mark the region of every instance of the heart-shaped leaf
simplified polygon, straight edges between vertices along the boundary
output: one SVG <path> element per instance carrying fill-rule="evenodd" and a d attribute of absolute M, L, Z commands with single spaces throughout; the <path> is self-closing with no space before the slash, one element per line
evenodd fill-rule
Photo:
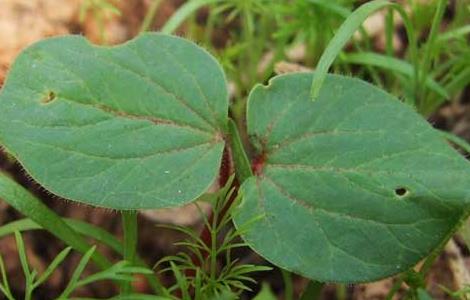
<path fill-rule="evenodd" d="M 44 40 L 25 50 L 15 62 L 0 97 L 0 139 L 7 149 L 18 158 L 29 174 L 51 192 L 69 199 L 94 205 L 120 209 L 155 208 L 181 205 L 196 198 L 206 190 L 216 177 L 224 145 L 223 136 L 227 122 L 228 100 L 225 77 L 220 66 L 208 53 L 191 42 L 175 37 L 159 34 L 145 34 L 123 45 L 110 48 L 92 46 L 82 37 L 70 36 Z"/>
<path fill-rule="evenodd" d="M 256 176 L 249 179 L 242 185 L 243 200 L 235 222 L 239 225 L 262 215 L 262 219 L 254 223 L 244 237 L 254 250 L 278 266 L 320 281 L 350 282 L 369 281 L 384 277 L 406 270 L 428 254 L 451 233 L 468 210 L 470 194 L 470 165 L 440 137 L 417 113 L 388 94 L 360 80 L 331 75 L 327 77 L 318 99 L 314 102 L 310 100 L 311 73 L 276 77 L 268 86 L 256 86 L 249 98 L 247 121 L 249 133 L 258 149 L 259 156 L 255 162 Z"/>

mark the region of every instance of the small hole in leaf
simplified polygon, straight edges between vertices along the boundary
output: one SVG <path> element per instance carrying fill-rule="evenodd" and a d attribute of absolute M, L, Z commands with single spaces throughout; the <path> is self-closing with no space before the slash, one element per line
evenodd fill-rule
<path fill-rule="evenodd" d="M 41 103 L 44 104 L 48 104 L 55 100 L 56 99 L 56 95 L 53 91 L 49 91 L 43 98 L 42 100 L 41 98 Z"/>
<path fill-rule="evenodd" d="M 399 187 L 395 189 L 395 194 L 400 197 L 402 197 L 408 194 L 408 190 L 406 188 L 402 187 Z"/>

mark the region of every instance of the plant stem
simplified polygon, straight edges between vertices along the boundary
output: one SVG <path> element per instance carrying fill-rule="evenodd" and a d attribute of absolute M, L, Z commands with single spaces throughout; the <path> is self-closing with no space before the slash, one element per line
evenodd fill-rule
<path fill-rule="evenodd" d="M 388 9 L 385 21 L 385 25 L 386 45 L 386 52 L 387 56 L 393 56 L 394 52 L 393 42 L 394 26 L 394 13 L 393 9 L 389 8 Z"/>
<path fill-rule="evenodd" d="M 78 233 L 73 229 L 61 218 L 44 204 L 36 197 L 3 172 L 0 172 L 0 197 L 14 208 L 48 231 L 59 239 L 79 252 L 83 254 L 87 252 L 91 245 Z M 98 267 L 104 270 L 110 267 L 111 263 L 105 256 L 98 252 L 94 252 L 92 259 Z"/>
<path fill-rule="evenodd" d="M 123 250 L 123 255 L 124 259 L 134 265 L 136 260 L 137 238 L 138 234 L 137 221 L 137 211 L 122 211 L 122 216 L 123 236 L 124 234 L 123 242 L 124 246 Z M 122 286 L 121 293 L 126 294 L 132 292 L 132 287 L 131 282 L 127 282 Z"/>
<path fill-rule="evenodd" d="M 169 34 L 173 33 L 188 17 L 200 8 L 207 5 L 221 1 L 222 0 L 196 0 L 194 1 L 189 1 L 185 3 L 170 17 L 161 30 L 162 33 Z"/>
<path fill-rule="evenodd" d="M 211 240 L 211 248 L 210 246 L 211 251 L 210 256 L 210 276 L 211 284 L 214 284 L 216 280 L 217 264 L 217 228 L 216 230 L 219 221 L 218 218 L 218 209 L 215 209 L 214 212 L 212 222 L 212 228 L 210 228 Z"/>
<path fill-rule="evenodd" d="M 223 220 L 226 214 L 230 209 L 236 198 L 239 185 L 238 181 L 235 179 L 232 183 L 232 187 L 235 187 L 236 190 L 225 204 L 216 216 L 213 211 L 209 214 L 208 219 L 208 224 L 215 225 L 212 229 L 210 226 L 204 226 L 199 236 L 204 243 L 211 249 L 217 236 L 213 232 L 219 225 L 220 220 Z M 230 155 L 227 149 L 225 149 L 222 159 L 222 164 L 219 181 L 220 186 L 224 186 L 227 184 L 230 174 L 226 172 L 231 169 L 231 164 Z M 205 260 L 211 253 L 206 251 L 202 253 Z M 199 266 L 200 262 L 193 256 L 193 262 Z"/>
<path fill-rule="evenodd" d="M 292 275 L 289 271 L 282 269 L 281 269 L 284 285 L 285 290 L 284 293 L 284 299 L 287 300 L 293 300 L 294 298 L 294 294 L 292 280 Z"/>
<path fill-rule="evenodd" d="M 236 123 L 230 118 L 228 126 L 230 138 L 230 143 L 232 151 L 236 176 L 237 176 L 239 182 L 241 183 L 253 175 L 250 163 L 245 150 L 238 131 Z"/>
<path fill-rule="evenodd" d="M 342 24 L 335 35 L 331 40 L 322 55 L 317 65 L 315 75 L 312 82 L 311 91 L 311 98 L 313 101 L 317 99 L 328 71 L 333 62 L 347 42 L 362 24 L 369 15 L 385 7 L 389 7 L 397 11 L 402 18 L 408 37 L 410 43 L 409 47 L 413 62 L 417 62 L 417 50 L 415 33 L 410 20 L 405 10 L 398 4 L 382 0 L 373 0 L 362 5 L 351 14 Z"/>
<path fill-rule="evenodd" d="M 418 89 L 417 100 L 421 106 L 425 106 L 425 95 L 424 82 L 432 65 L 433 57 L 433 51 L 437 33 L 442 19 L 445 11 L 445 8 L 447 4 L 447 0 L 439 0 L 438 3 L 431 27 L 427 42 L 425 46 L 421 71 L 418 75 L 417 81 L 418 85 L 417 87 Z M 420 110 L 424 107 L 418 107 Z"/>
<path fill-rule="evenodd" d="M 385 299 L 388 300 L 392 300 L 395 295 L 400 289 L 404 281 L 402 276 L 401 275 L 393 285 L 389 292 L 388 293 Z"/>
<path fill-rule="evenodd" d="M 11 294 L 9 291 L 4 290 L 2 286 L 0 286 L 1 293 L 2 291 L 4 295 L 8 300 L 16 300 Z"/>
<path fill-rule="evenodd" d="M 347 293 L 346 288 L 347 287 L 343 284 L 337 284 L 336 289 L 337 299 L 340 300 L 346 300 Z"/>
<path fill-rule="evenodd" d="M 318 281 L 312 280 L 310 280 L 301 297 L 299 300 L 315 300 L 320 299 L 321 294 L 324 284 L 324 283 Z"/>
<path fill-rule="evenodd" d="M 229 135 L 234 163 L 236 171 L 236 177 L 231 186 L 235 188 L 235 191 L 227 202 L 223 206 L 218 214 L 211 213 L 208 218 L 209 224 L 212 224 L 212 229 L 205 225 L 200 234 L 200 238 L 211 250 L 216 249 L 216 232 L 221 220 L 223 220 L 235 201 L 240 183 L 244 181 L 253 175 L 249 161 L 240 138 L 237 127 L 234 121 L 230 119 L 228 124 L 229 130 Z M 222 161 L 222 165 L 219 182 L 221 186 L 226 186 L 230 174 L 225 171 L 232 169 L 231 168 L 231 159 L 229 151 L 224 151 Z M 216 255 L 212 255 L 210 264 L 211 268 L 211 280 L 216 271 Z M 203 251 L 204 259 L 210 254 Z M 195 264 L 200 264 L 193 256 Z M 218 209 L 214 211 L 219 211 Z"/>
<path fill-rule="evenodd" d="M 32 298 L 32 283 L 30 282 L 26 282 L 25 298 L 23 299 L 27 300 L 31 300 Z"/>
<path fill-rule="evenodd" d="M 153 22 L 158 8 L 161 3 L 161 0 L 154 0 L 151 4 L 146 14 L 141 26 L 140 31 L 141 33 L 149 30 Z"/>
<path fill-rule="evenodd" d="M 246 80 L 242 80 L 243 85 L 243 90 L 248 89 L 256 82 L 257 70 L 258 64 L 254 56 L 256 55 L 255 32 L 254 21 L 254 17 L 250 7 L 244 5 L 242 9 L 241 16 L 242 27 L 241 28 L 241 42 L 248 47 L 251 51 L 243 51 L 241 57 L 241 63 L 244 68 L 247 68 L 246 76 Z"/>

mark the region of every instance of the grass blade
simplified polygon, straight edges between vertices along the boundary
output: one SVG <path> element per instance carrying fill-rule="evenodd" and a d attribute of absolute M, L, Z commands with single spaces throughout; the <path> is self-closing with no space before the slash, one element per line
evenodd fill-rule
<path fill-rule="evenodd" d="M 96 246 L 93 246 L 87 251 L 80 261 L 73 274 L 67 286 L 60 296 L 59 295 L 58 299 L 68 299 L 69 296 L 73 291 L 75 289 L 80 277 L 91 258 L 96 249 Z"/>
<path fill-rule="evenodd" d="M 2 255 L 0 255 L 0 269 L 2 280 L 2 284 L 0 284 L 0 288 L 1 292 L 6 296 L 8 300 L 14 300 L 14 298 L 12 295 L 9 284 L 8 279 L 6 272 L 4 261 Z"/>
<path fill-rule="evenodd" d="M 136 274 L 149 275 L 154 272 L 146 268 L 132 266 L 129 262 L 125 261 L 120 261 L 108 269 L 91 275 L 77 282 L 76 287 L 84 286 L 94 282 L 105 280 L 116 280 L 125 281 L 130 283 L 135 279 L 132 275 Z M 129 292 L 125 294 L 130 294 Z"/>
<path fill-rule="evenodd" d="M 437 36 L 435 41 L 438 43 L 444 43 L 450 40 L 455 39 L 461 38 L 468 34 L 470 34 L 470 24 L 447 32 L 439 35 L 440 36 Z"/>
<path fill-rule="evenodd" d="M 162 33 L 169 34 L 173 33 L 189 16 L 200 8 L 207 5 L 221 1 L 222 0 L 194 0 L 185 3 L 175 12 L 165 24 L 161 30 Z"/>
<path fill-rule="evenodd" d="M 457 146 L 463 150 L 468 154 L 470 154 L 470 144 L 465 140 L 451 133 L 445 131 L 439 130 L 437 131 L 446 139 L 453 144 Z"/>
<path fill-rule="evenodd" d="M 0 238 L 12 234 L 16 231 L 22 232 L 32 230 L 42 229 L 42 227 L 38 225 L 33 221 L 31 219 L 25 218 L 26 219 L 16 220 L 18 221 L 13 221 L 4 225 L 0 226 Z"/>
<path fill-rule="evenodd" d="M 31 282 L 31 271 L 30 271 L 27 257 L 23 239 L 21 235 L 17 230 L 15 233 L 15 238 L 17 247 L 17 251 L 20 259 L 21 266 L 25 276 L 27 282 Z"/>
<path fill-rule="evenodd" d="M 469 84 L 470 84 L 470 66 L 460 72 L 456 74 L 454 74 L 452 80 L 448 83 L 446 85 L 447 91 L 448 89 L 451 93 L 455 93 L 463 89 Z"/>
<path fill-rule="evenodd" d="M 119 240 L 114 236 L 108 232 L 100 228 L 82 221 L 71 219 L 63 219 L 66 224 L 79 234 L 93 239 L 109 247 L 121 255 L 123 254 L 123 247 Z M 43 228 L 39 225 L 30 219 L 22 219 L 7 224 L 0 227 L 0 238 L 9 234 L 12 234 L 16 231 L 38 230 Z M 147 280 L 153 289 L 159 294 L 164 293 L 164 289 L 154 276 L 146 275 Z M 148 268 L 147 264 L 138 256 L 136 263 L 140 266 Z"/>
<path fill-rule="evenodd" d="M 361 26 L 368 16 L 385 7 L 390 7 L 398 11 L 402 18 L 407 32 L 413 61 L 416 62 L 417 56 L 417 51 L 415 35 L 412 25 L 405 11 L 397 4 L 382 0 L 375 0 L 364 4 L 357 9 L 344 21 L 333 38 L 328 45 L 320 59 L 316 69 L 315 75 L 313 79 L 311 90 L 311 96 L 312 100 L 317 99 L 326 76 L 329 69 L 335 59 L 342 50 L 345 44 L 349 41 L 352 36 Z"/>
<path fill-rule="evenodd" d="M 321 293 L 324 286 L 324 283 L 312 280 L 311 282 L 310 280 L 301 297 L 299 300 L 315 300 L 320 299 Z"/>
<path fill-rule="evenodd" d="M 329 0 L 308 0 L 308 2 L 310 2 L 330 11 L 344 18 L 347 18 L 351 12 L 351 11 L 343 6 L 339 5 L 337 2 Z"/>
<path fill-rule="evenodd" d="M 370 52 L 362 52 L 360 53 L 355 53 L 346 55 L 341 59 L 348 63 L 356 64 L 367 65 L 378 67 L 398 73 L 409 77 L 413 77 L 415 73 L 414 67 L 410 64 L 400 59 L 376 53 Z M 429 89 L 434 91 L 442 97 L 447 99 L 450 97 L 446 89 L 430 77 L 428 76 L 425 82 Z"/>
<path fill-rule="evenodd" d="M 153 1 L 150 5 L 141 26 L 140 31 L 141 33 L 149 30 L 155 18 L 155 16 L 160 5 L 162 1 L 163 0 L 153 0 Z"/>
<path fill-rule="evenodd" d="M 10 178 L 4 173 L 0 171 L 0 197 L 9 204 L 24 215 L 28 217 L 33 221 L 79 252 L 82 253 L 87 253 L 90 246 L 82 236 L 75 231 L 63 221 L 63 219 L 45 205 L 38 199 L 20 185 Z M 101 268 L 107 268 L 112 264 L 103 255 L 97 252 L 92 257 L 93 261 Z"/>
<path fill-rule="evenodd" d="M 438 30 L 445 12 L 445 9 L 447 4 L 447 0 L 439 0 L 437 4 L 436 12 L 432 21 L 431 27 L 424 50 L 423 58 L 422 71 L 421 77 L 425 78 L 424 77 L 430 68 L 431 68 L 434 54 L 435 41 L 436 41 Z M 425 79 L 420 79 L 423 80 Z"/>
<path fill-rule="evenodd" d="M 63 249 L 54 259 L 44 272 L 38 279 L 34 284 L 34 288 L 45 282 L 56 269 L 65 259 L 68 255 L 72 249 L 71 247 L 66 247 L 68 248 Z"/>
<path fill-rule="evenodd" d="M 338 31 L 328 45 L 320 59 L 316 69 L 316 73 L 312 83 L 311 95 L 314 100 L 317 98 L 329 68 L 344 46 L 358 29 L 369 15 L 382 8 L 391 4 L 388 1 L 377 0 L 365 4 L 361 6 L 350 15 L 340 27 Z"/>
<path fill-rule="evenodd" d="M 75 231 L 80 234 L 91 238 L 104 244 L 120 254 L 124 253 L 123 252 L 123 247 L 118 239 L 108 232 L 100 228 L 88 223 L 82 221 L 71 219 L 63 218 L 63 221 Z M 19 220 L 13 221 L 0 227 L 0 238 L 12 234 L 16 231 L 22 232 L 32 230 L 40 230 L 45 229 L 29 218 L 25 218 Z"/>
<path fill-rule="evenodd" d="M 170 262 L 171 269 L 173 272 L 180 290 L 182 294 L 182 299 L 185 300 L 190 300 L 191 298 L 188 291 L 189 288 L 188 283 L 186 278 L 181 272 L 176 265 L 172 262 Z"/>

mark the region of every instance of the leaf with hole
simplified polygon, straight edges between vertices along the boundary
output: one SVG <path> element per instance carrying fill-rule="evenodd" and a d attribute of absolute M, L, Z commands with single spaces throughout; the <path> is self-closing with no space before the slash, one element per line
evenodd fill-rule
<path fill-rule="evenodd" d="M 145 34 L 125 44 L 111 48 L 92 46 L 83 37 L 71 36 L 48 39 L 35 44 L 20 55 L 13 66 L 0 97 L 0 139 L 6 148 L 17 157 L 29 174 L 49 191 L 66 198 L 93 205 L 121 209 L 153 208 L 179 206 L 195 199 L 209 187 L 217 175 L 224 145 L 223 137 L 227 124 L 228 100 L 225 77 L 218 63 L 207 52 L 190 42 L 180 38 L 159 34 Z"/>
<path fill-rule="evenodd" d="M 235 220 L 238 225 L 261 215 L 265 217 L 254 224 L 244 237 L 253 249 L 273 263 L 286 269 L 320 281 L 349 282 L 371 281 L 404 271 L 426 256 L 451 233 L 467 213 L 470 201 L 470 169 L 466 160 L 450 147 L 434 129 L 414 111 L 387 93 L 360 80 L 328 74 L 317 101 L 312 102 L 309 96 L 312 74 L 296 74 L 277 77 L 267 86 L 258 86 L 250 93 L 247 111 L 248 132 L 258 151 L 256 175 L 245 181 L 241 188 L 244 197 Z"/>

